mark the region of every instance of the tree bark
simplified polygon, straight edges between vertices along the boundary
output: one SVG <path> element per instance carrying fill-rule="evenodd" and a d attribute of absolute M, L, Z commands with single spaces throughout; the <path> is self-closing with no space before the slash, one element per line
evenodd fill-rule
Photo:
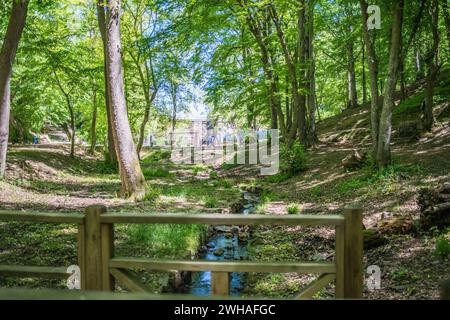
<path fill-rule="evenodd" d="M 388 70 L 388 76 L 386 80 L 384 96 L 383 106 L 380 118 L 379 137 L 378 135 L 377 163 L 380 168 L 388 165 L 391 161 L 391 152 L 390 148 L 392 124 L 392 111 L 394 104 L 394 97 L 397 80 L 400 52 L 403 17 L 403 0 L 398 0 L 395 6 L 391 38 L 390 52 Z"/>
<path fill-rule="evenodd" d="M 8 26 L 2 46 L 0 54 L 0 179 L 4 178 L 6 166 L 6 157 L 8 144 L 10 112 L 10 82 L 12 71 L 12 66 L 15 59 L 17 49 L 25 24 L 29 0 L 16 0 L 12 2 L 12 7 Z"/>
<path fill-rule="evenodd" d="M 308 100 L 308 136 L 308 142 L 312 144 L 316 144 L 318 140 L 316 132 L 315 116 L 316 110 L 316 89 L 315 66 L 314 41 L 314 1 L 309 2 L 307 7 L 308 11 L 307 21 L 308 29 L 307 33 L 308 35 L 307 43 L 308 49 L 308 73 L 307 77 L 309 85 Z"/>
<path fill-rule="evenodd" d="M 368 15 L 367 10 L 368 6 L 366 0 L 360 0 L 360 4 L 362 16 L 363 36 L 366 49 L 367 57 L 367 61 L 369 69 L 369 73 L 371 96 L 371 109 L 370 113 L 371 123 L 372 152 L 374 159 L 377 153 L 378 143 L 379 119 L 378 100 L 378 64 L 374 45 L 373 40 L 370 35 L 367 25 Z"/>
<path fill-rule="evenodd" d="M 97 5 L 98 22 L 99 26 L 100 34 L 102 39 L 104 56 L 104 80 L 105 102 L 107 118 L 107 128 L 108 156 L 107 160 L 112 164 L 117 165 L 117 158 L 114 144 L 114 140 L 112 130 L 111 112 L 111 108 L 108 94 L 109 90 L 109 86 L 106 69 L 107 68 L 106 59 L 107 61 L 106 51 L 107 53 L 106 44 L 106 21 L 104 0 L 98 0 Z"/>
<path fill-rule="evenodd" d="M 92 119 L 91 124 L 90 135 L 91 141 L 90 154 L 94 154 L 96 146 L 97 140 L 96 128 L 97 124 L 97 116 L 98 112 L 97 101 L 97 88 L 94 82 L 92 101 L 93 105 Z"/>
<path fill-rule="evenodd" d="M 171 90 L 172 108 L 171 127 L 171 131 L 170 144 L 172 150 L 174 146 L 175 137 L 175 133 L 177 116 L 177 98 L 178 86 L 172 79 L 171 82 Z"/>
<path fill-rule="evenodd" d="M 365 46 L 363 41 L 362 46 L 362 58 L 361 62 L 362 66 L 362 101 L 363 105 L 366 105 L 367 101 L 367 87 L 365 63 L 365 58 L 366 60 L 365 53 Z"/>
<path fill-rule="evenodd" d="M 433 39 L 433 44 L 428 53 L 426 60 L 428 68 L 426 80 L 426 95 L 424 107 L 423 122 L 423 127 L 425 131 L 431 131 L 434 123 L 433 110 L 433 96 L 434 88 L 437 72 L 437 66 L 436 61 L 437 53 L 439 46 L 439 35 L 438 26 L 439 8 L 437 0 L 432 0 L 429 8 L 431 20 L 431 31 Z"/>
<path fill-rule="evenodd" d="M 119 169 L 122 185 L 122 194 L 138 201 L 143 199 L 146 189 L 145 180 L 140 165 L 133 139 L 129 122 L 124 90 L 124 84 L 122 64 L 120 26 L 120 12 L 121 0 L 109 0 L 107 8 L 106 49 L 106 53 L 108 89 L 108 93 L 111 110 L 111 121 L 115 150 L 119 165 Z"/>
<path fill-rule="evenodd" d="M 354 48 L 352 38 L 346 43 L 347 55 L 347 73 L 348 95 L 348 108 L 355 108 L 358 106 L 356 86 L 356 74 L 355 67 Z M 350 27 L 348 31 L 351 33 L 353 29 Z"/>

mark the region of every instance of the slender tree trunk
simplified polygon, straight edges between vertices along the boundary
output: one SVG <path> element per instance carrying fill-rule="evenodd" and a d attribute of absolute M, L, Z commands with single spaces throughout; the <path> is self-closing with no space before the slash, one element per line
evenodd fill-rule
<path fill-rule="evenodd" d="M 314 42 L 314 2 L 310 1 L 308 4 L 308 39 L 307 43 L 308 47 L 308 77 L 309 87 L 308 98 L 309 126 L 308 130 L 309 136 L 308 141 L 313 144 L 314 144 L 318 141 L 316 131 L 315 117 L 316 111 L 316 90 L 315 67 Z"/>
<path fill-rule="evenodd" d="M 4 178 L 6 166 L 6 158 L 8 143 L 10 112 L 10 82 L 13 63 L 15 59 L 17 49 L 25 24 L 29 0 L 14 0 L 12 3 L 12 7 L 8 26 L 2 46 L 0 54 L 0 179 Z"/>
<path fill-rule="evenodd" d="M 287 69 L 291 87 L 292 99 L 292 105 L 294 117 L 293 123 L 297 123 L 297 126 L 293 126 L 292 130 L 290 131 L 286 141 L 288 147 L 290 147 L 294 141 L 298 129 L 299 139 L 302 143 L 307 144 L 306 112 L 306 95 L 298 89 L 300 84 L 297 74 L 296 67 L 288 47 L 284 33 L 281 27 L 278 15 L 275 8 L 272 4 L 269 8 L 270 8 L 271 15 L 277 31 L 277 35 L 281 46 Z M 304 22 L 305 14 L 305 7 L 303 1 L 303 5 L 299 10 L 303 20 L 300 32 L 301 36 L 302 50 L 300 51 L 301 59 L 301 65 L 305 65 L 304 59 L 307 48 L 305 42 L 305 26 Z"/>
<path fill-rule="evenodd" d="M 348 95 L 348 108 L 355 108 L 358 106 L 356 86 L 356 78 L 355 65 L 354 50 L 353 41 L 351 40 L 346 44 L 347 54 L 347 73 Z M 352 32 L 352 28 L 350 26 L 349 30 L 350 34 Z"/>
<path fill-rule="evenodd" d="M 104 4 L 105 0 L 98 0 L 97 5 L 98 22 L 99 26 L 100 34 L 102 39 L 104 56 L 104 81 L 105 89 L 104 87 L 105 95 L 105 102 L 107 118 L 107 133 L 108 161 L 116 166 L 117 162 L 117 157 L 115 149 L 112 128 L 111 112 L 110 99 L 108 94 L 109 90 L 109 84 L 106 70 L 107 68 L 107 58 L 106 54 L 107 50 L 106 45 L 106 19 L 105 12 L 106 8 Z"/>
<path fill-rule="evenodd" d="M 115 150 L 119 165 L 119 169 L 122 185 L 122 195 L 130 197 L 138 201 L 144 197 L 146 189 L 144 176 L 143 176 L 135 146 L 133 140 L 129 122 L 124 90 L 124 86 L 121 51 L 120 20 L 120 14 L 121 0 L 109 0 L 107 9 L 106 52 L 108 89 L 108 93 L 111 110 L 111 119 Z"/>
<path fill-rule="evenodd" d="M 421 51 L 420 48 L 417 48 L 415 56 L 415 61 L 416 77 L 416 81 L 418 81 L 424 78 L 424 74 Z"/>
<path fill-rule="evenodd" d="M 98 112 L 97 99 L 97 89 L 95 83 L 94 84 L 92 101 L 93 105 L 93 108 L 91 126 L 90 133 L 91 141 L 90 154 L 94 154 L 96 146 L 97 140 L 96 128 L 97 124 L 97 116 Z"/>
<path fill-rule="evenodd" d="M 426 79 L 426 95 L 424 109 L 423 126 L 424 130 L 431 131 L 434 123 L 433 110 L 433 96 L 434 88 L 437 72 L 437 67 L 436 63 L 437 53 L 439 46 L 439 35 L 438 26 L 439 8 L 437 0 L 432 0 L 429 8 L 431 19 L 431 29 L 433 40 L 433 44 L 427 56 L 428 73 Z"/>
<path fill-rule="evenodd" d="M 76 134 L 75 129 L 75 116 L 72 102 L 70 96 L 70 94 L 68 90 L 64 88 L 60 80 L 56 71 L 57 70 L 53 70 L 53 73 L 55 77 L 56 82 L 61 92 L 64 96 L 66 100 L 67 106 L 69 112 L 70 118 L 70 129 L 68 129 L 69 135 L 68 133 L 68 137 L 71 141 L 70 157 L 73 158 L 75 157 L 75 138 Z"/>
<path fill-rule="evenodd" d="M 172 108 L 171 131 L 170 143 L 171 149 L 173 149 L 175 140 L 175 134 L 177 115 L 177 96 L 178 88 L 176 83 L 172 82 L 171 84 L 171 88 Z"/>
<path fill-rule="evenodd" d="M 71 146 L 70 157 L 73 158 L 75 157 L 75 141 L 76 137 L 75 118 L 73 107 L 70 101 L 68 101 L 68 105 L 70 114 L 70 124 L 72 133 L 71 138 Z"/>
<path fill-rule="evenodd" d="M 401 49 L 401 55 L 399 65 L 400 83 L 401 101 L 404 101 L 406 98 L 406 85 L 404 65 L 405 65 L 405 60 L 407 57 L 409 49 L 412 43 L 419 28 L 425 6 L 428 0 L 421 0 L 419 10 L 414 18 L 412 27 L 410 35 L 405 45 Z"/>
<path fill-rule="evenodd" d="M 376 54 L 374 45 L 373 40 L 370 35 L 367 26 L 368 15 L 367 10 L 368 6 L 366 0 L 360 0 L 361 11 L 362 15 L 363 36 L 367 54 L 367 61 L 369 69 L 370 86 L 371 94 L 371 109 L 370 113 L 371 123 L 372 151 L 374 158 L 375 158 L 377 151 L 378 143 L 379 121 L 378 98 L 378 66 Z"/>
<path fill-rule="evenodd" d="M 384 167 L 391 163 L 391 152 L 390 148 L 392 124 L 391 125 L 392 117 L 392 111 L 394 104 L 394 97 L 397 80 L 399 61 L 401 44 L 401 40 L 403 16 L 403 0 L 399 0 L 395 5 L 394 17 L 392 29 L 390 53 L 389 59 L 388 74 L 386 81 L 384 96 L 383 107 L 380 118 L 379 136 L 379 140 L 377 152 L 377 163 L 379 167 Z"/>
<path fill-rule="evenodd" d="M 447 40 L 447 43 L 449 51 L 450 53 L 450 16 L 448 6 L 448 0 L 441 0 L 442 7 L 444 20 L 445 24 Z"/>
<path fill-rule="evenodd" d="M 362 46 L 362 58 L 361 62 L 362 66 L 362 93 L 363 105 L 366 105 L 367 101 L 367 86 L 366 73 L 365 58 L 366 60 L 365 53 L 365 46 L 363 41 Z"/>

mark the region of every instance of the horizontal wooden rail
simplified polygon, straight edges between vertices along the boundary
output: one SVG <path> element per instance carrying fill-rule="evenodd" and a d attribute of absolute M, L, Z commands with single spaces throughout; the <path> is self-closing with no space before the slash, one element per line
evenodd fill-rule
<path fill-rule="evenodd" d="M 76 213 L 49 213 L 26 211 L 10 211 L 0 210 L 0 221 L 25 221 L 30 222 L 53 223 L 81 224 L 82 224 L 84 220 L 84 215 Z"/>
<path fill-rule="evenodd" d="M 145 224 L 196 224 L 219 225 L 293 225 L 322 226 L 334 226 L 344 224 L 344 218 L 339 215 L 295 215 L 297 216 L 275 215 L 271 216 L 267 215 L 248 215 L 226 214 L 194 214 L 172 213 L 151 214 L 139 213 L 107 213 L 101 215 L 101 222 L 111 224 L 122 223 Z"/>
<path fill-rule="evenodd" d="M 66 268 L 62 267 L 35 266 L 29 266 L 7 265 L 0 265 L 0 276 L 28 277 L 44 278 L 53 279 L 65 279 L 67 278 L 72 274 L 67 272 Z"/>
<path fill-rule="evenodd" d="M 235 296 L 224 297 L 220 296 L 195 296 L 187 294 L 163 294 L 141 293 L 117 293 L 102 291 L 89 291 L 44 289 L 40 290 L 32 289 L 0 289 L 0 300 L 195 300 L 220 300 L 224 299 L 231 300 L 242 300 L 246 298 Z M 261 299 L 256 297 L 252 297 L 250 300 Z"/>
<path fill-rule="evenodd" d="M 336 273 L 336 267 L 334 262 L 263 262 L 241 261 L 219 261 L 197 260 L 175 260 L 155 259 L 139 258 L 118 257 L 110 259 L 109 268 L 141 269 L 154 270 L 169 270 L 192 271 L 234 272 L 288 273 Z"/>

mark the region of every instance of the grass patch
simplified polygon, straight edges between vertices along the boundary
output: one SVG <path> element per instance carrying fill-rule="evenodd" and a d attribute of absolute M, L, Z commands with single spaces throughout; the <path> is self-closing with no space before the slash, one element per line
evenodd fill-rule
<path fill-rule="evenodd" d="M 146 179 L 159 178 L 164 178 L 171 177 L 172 175 L 169 171 L 161 168 L 144 168 L 143 170 L 143 174 Z"/>
<path fill-rule="evenodd" d="M 157 188 L 151 187 L 147 190 L 147 191 L 144 197 L 144 201 L 153 203 L 157 201 L 161 195 L 161 190 Z"/>
<path fill-rule="evenodd" d="M 356 191 L 370 187 L 372 192 L 380 192 L 384 194 L 395 192 L 401 187 L 401 181 L 423 173 L 423 169 L 417 165 L 391 165 L 381 170 L 375 169 L 373 165 L 369 164 L 362 169 L 362 175 L 341 181 L 335 186 L 336 190 L 339 194 L 348 195 Z"/>
<path fill-rule="evenodd" d="M 201 243 L 206 233 L 207 227 L 202 225 L 184 225 L 176 224 L 174 225 L 129 225 L 127 232 L 129 236 L 128 241 L 132 244 L 137 244 L 141 246 L 149 246 L 152 256 L 159 258 L 166 257 L 186 257 L 195 252 Z"/>
<path fill-rule="evenodd" d="M 204 206 L 208 208 L 217 208 L 219 205 L 219 203 L 216 197 L 212 196 L 205 196 L 203 200 Z"/>

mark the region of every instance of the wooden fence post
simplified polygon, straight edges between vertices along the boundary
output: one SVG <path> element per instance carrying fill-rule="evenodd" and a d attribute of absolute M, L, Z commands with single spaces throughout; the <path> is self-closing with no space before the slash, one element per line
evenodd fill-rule
<path fill-rule="evenodd" d="M 102 261 L 102 287 L 103 291 L 114 291 L 115 286 L 115 282 L 114 278 L 110 272 L 109 265 L 109 260 L 113 257 L 114 253 L 114 224 L 101 224 L 101 239 Z"/>
<path fill-rule="evenodd" d="M 229 273 L 227 272 L 211 272 L 211 283 L 212 295 L 219 296 L 225 296 L 229 295 L 230 280 Z"/>
<path fill-rule="evenodd" d="M 86 290 L 86 255 L 85 234 L 85 222 L 84 222 L 78 226 L 77 243 L 78 248 L 77 249 L 78 261 L 78 265 L 80 269 L 80 289 L 82 290 Z"/>
<path fill-rule="evenodd" d="M 345 286 L 344 281 L 345 277 L 344 270 L 345 258 L 344 260 L 345 254 L 345 225 L 340 225 L 335 227 L 335 260 L 336 268 L 335 291 L 335 299 L 344 299 L 344 287 Z"/>
<path fill-rule="evenodd" d="M 362 297 L 364 277 L 363 272 L 363 232 L 362 209 L 358 208 L 346 208 L 344 211 L 345 224 L 344 222 L 344 255 L 343 259 L 344 265 L 344 290 L 343 294 L 345 299 L 361 299 Z"/>
<path fill-rule="evenodd" d="M 84 266 L 85 274 L 81 276 L 85 280 L 84 290 L 92 290 L 101 291 L 103 288 L 102 245 L 101 237 L 102 231 L 100 219 L 100 215 L 106 212 L 106 207 L 99 205 L 93 205 L 95 206 L 90 206 L 85 209 L 84 238 L 82 245 L 84 246 L 83 254 Z"/>

